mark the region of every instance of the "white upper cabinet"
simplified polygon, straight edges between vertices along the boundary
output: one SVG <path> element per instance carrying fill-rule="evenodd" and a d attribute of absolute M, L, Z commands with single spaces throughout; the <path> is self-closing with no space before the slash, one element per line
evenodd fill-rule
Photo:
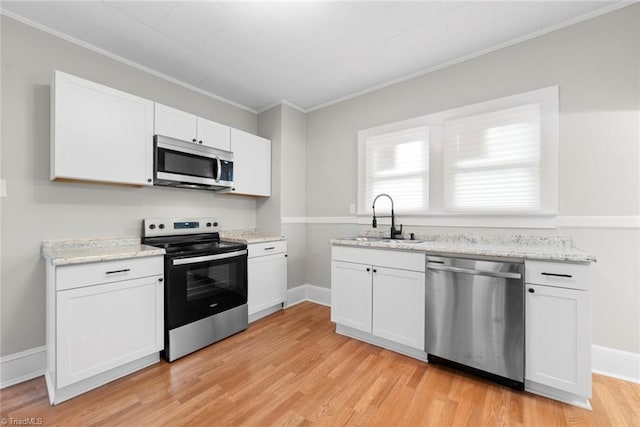
<path fill-rule="evenodd" d="M 231 192 L 237 194 L 260 196 L 271 196 L 271 141 L 252 134 L 235 129 L 231 129 L 231 150 L 234 155 L 234 187 Z"/>
<path fill-rule="evenodd" d="M 155 134 L 166 136 L 185 141 L 197 142 L 196 127 L 197 129 L 197 116 L 180 110 L 157 103 L 155 103 Z"/>
<path fill-rule="evenodd" d="M 166 136 L 215 148 L 228 151 L 230 150 L 230 127 L 197 116 L 159 103 L 155 103 L 155 134 Z"/>
<path fill-rule="evenodd" d="M 198 117 L 197 120 L 197 134 L 198 142 L 210 147 L 227 151 L 231 151 L 230 146 L 230 141 L 231 127 L 223 125 L 216 122 Z"/>
<path fill-rule="evenodd" d="M 105 182 L 138 185 L 151 185 L 153 174 L 153 102 L 127 93 L 55 70 L 53 79 L 51 102 L 52 106 L 51 157 L 51 180 L 62 179 Z"/>

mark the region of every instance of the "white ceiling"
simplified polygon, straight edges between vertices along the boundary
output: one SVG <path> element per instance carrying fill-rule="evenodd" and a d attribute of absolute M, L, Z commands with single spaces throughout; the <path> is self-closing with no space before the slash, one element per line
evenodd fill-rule
<path fill-rule="evenodd" d="M 621 6 L 625 1 L 490 1 L 405 2 L 401 1 L 351 2 L 321 1 L 272 2 L 117 1 L 5 1 L 1 5 L 7 15 L 29 21 L 101 49 L 202 90 L 257 111 L 285 100 L 306 110 L 448 63 Z"/>

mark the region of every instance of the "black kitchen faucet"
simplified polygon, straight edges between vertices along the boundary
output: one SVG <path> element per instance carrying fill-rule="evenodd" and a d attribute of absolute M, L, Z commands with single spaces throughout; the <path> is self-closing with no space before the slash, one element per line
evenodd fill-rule
<path fill-rule="evenodd" d="M 391 215 L 379 216 L 380 218 L 391 217 L 391 225 L 390 238 L 392 239 L 401 238 L 402 234 L 402 225 L 400 225 L 400 229 L 396 230 L 395 226 L 394 203 L 392 198 L 387 194 L 383 193 L 378 195 L 374 198 L 372 207 L 373 211 L 373 215 L 372 226 L 373 228 L 377 228 L 377 220 L 375 212 L 375 204 L 378 198 L 384 196 L 388 198 L 391 202 Z"/>

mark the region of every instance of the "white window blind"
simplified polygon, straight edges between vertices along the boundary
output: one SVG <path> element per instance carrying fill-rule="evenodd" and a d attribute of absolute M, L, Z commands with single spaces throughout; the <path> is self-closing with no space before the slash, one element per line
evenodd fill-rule
<path fill-rule="evenodd" d="M 359 188 L 365 190 L 359 192 L 358 209 L 360 213 L 367 213 L 371 211 L 372 201 L 378 194 L 386 193 L 393 197 L 395 212 L 425 212 L 428 208 L 428 175 L 429 153 L 429 133 L 427 127 L 422 126 L 403 130 L 366 136 L 361 141 L 359 152 L 360 159 L 359 178 Z M 386 201 L 381 199 L 381 208 Z"/>
<path fill-rule="evenodd" d="M 443 125 L 444 151 L 444 198 L 446 211 L 479 212 L 540 212 L 540 204 L 541 111 L 538 104 L 527 105 L 445 121 Z"/>

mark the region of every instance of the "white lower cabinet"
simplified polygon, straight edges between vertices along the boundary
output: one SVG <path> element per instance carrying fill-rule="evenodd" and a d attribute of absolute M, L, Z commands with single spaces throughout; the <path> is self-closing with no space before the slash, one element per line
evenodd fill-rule
<path fill-rule="evenodd" d="M 527 281 L 525 285 L 525 335 L 526 339 L 525 346 L 525 380 L 527 389 L 542 394 L 582 406 L 588 406 L 588 399 L 592 392 L 590 322 L 589 309 L 589 293 L 586 289 L 587 265 L 537 262 L 528 262 L 525 266 Z"/>
<path fill-rule="evenodd" d="M 333 247 L 332 252 L 331 302 L 331 318 L 339 327 L 344 326 L 370 334 L 375 338 L 381 338 L 393 344 L 399 344 L 424 353 L 425 315 L 425 291 L 424 254 L 393 251 Z M 406 268 L 390 268 L 389 265 L 399 265 Z"/>
<path fill-rule="evenodd" d="M 378 267 L 374 267 L 373 278 L 373 318 L 372 331 L 373 335 L 388 339 L 421 350 L 425 348 L 425 273 L 419 272 Z"/>
<path fill-rule="evenodd" d="M 248 308 L 249 320 L 253 321 L 272 313 L 282 308 L 282 304 L 286 301 L 287 283 L 287 241 L 278 241 L 249 244 L 248 249 L 249 253 L 248 262 Z"/>
<path fill-rule="evenodd" d="M 336 323 L 351 327 L 368 333 L 372 332 L 372 275 L 371 266 L 349 262 L 333 261 L 331 273 L 331 320 Z"/>
<path fill-rule="evenodd" d="M 164 317 L 163 256 L 129 260 L 123 260 L 71 265 L 47 267 L 47 366 L 46 377 L 51 403 L 56 404 L 157 361 L 164 344 Z M 144 277 L 131 273 L 139 270 Z M 102 277 L 99 282 L 88 279 Z"/>

